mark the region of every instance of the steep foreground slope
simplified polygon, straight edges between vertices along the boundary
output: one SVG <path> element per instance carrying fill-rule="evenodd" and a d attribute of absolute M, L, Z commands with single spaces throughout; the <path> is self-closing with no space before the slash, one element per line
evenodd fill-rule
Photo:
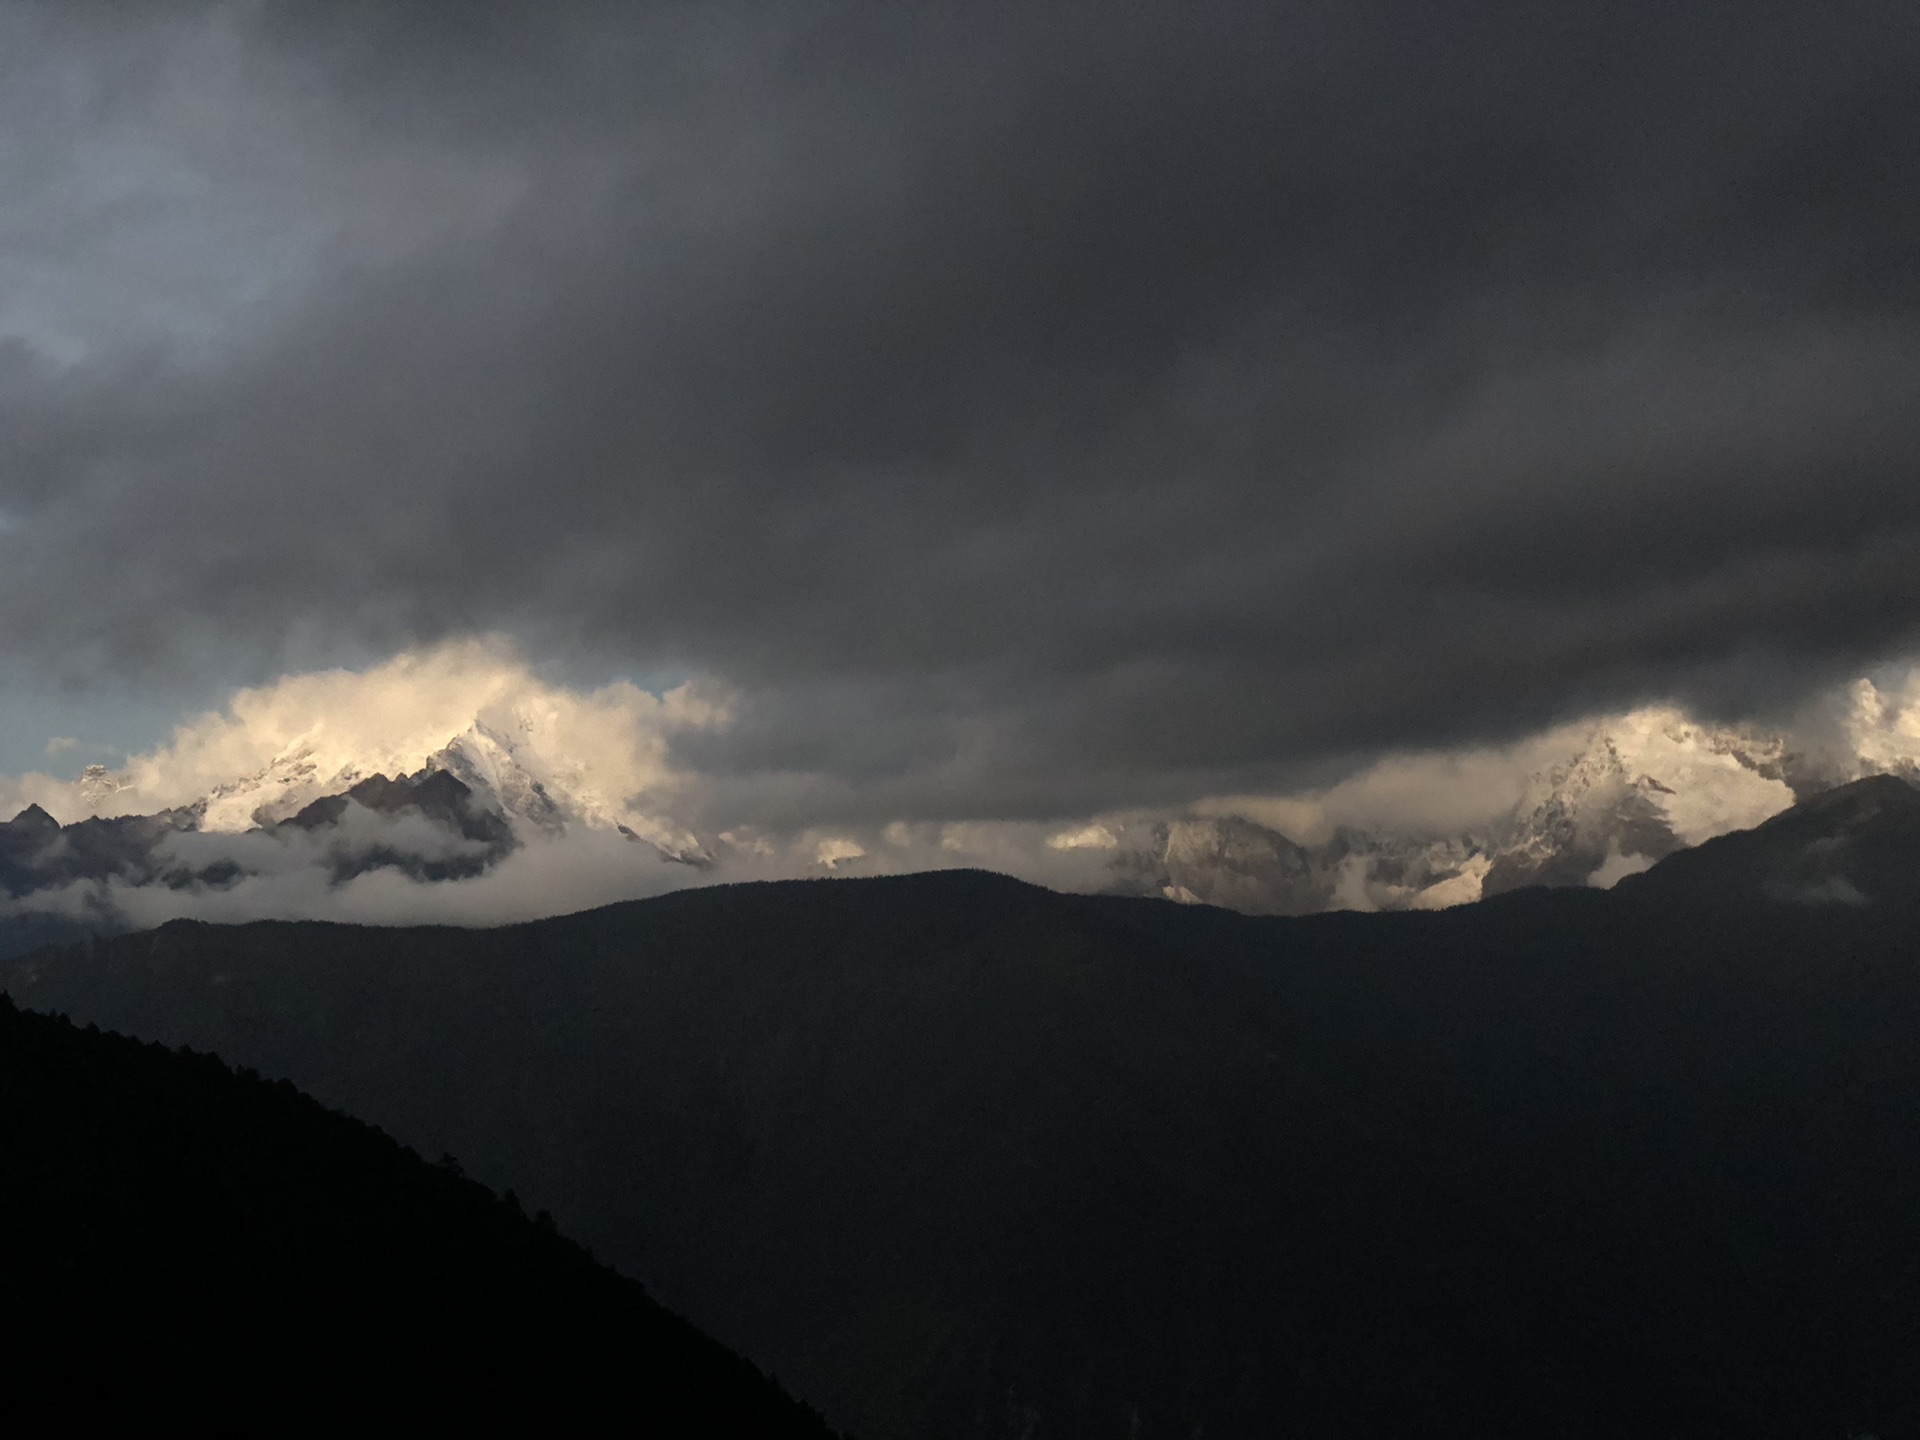
<path fill-rule="evenodd" d="M 76 1417 L 125 1408 L 150 1425 L 168 1418 L 264 1431 L 303 1429 L 326 1416 L 366 1424 L 378 1415 L 564 1423 L 570 1418 L 629 1433 L 828 1436 L 827 1428 L 754 1369 L 564 1239 L 448 1166 L 430 1166 L 369 1126 L 328 1111 L 290 1086 L 234 1074 L 213 1056 L 182 1054 L 23 1012 L 0 998 L 0 1350 L 13 1414 L 59 1410 Z"/>
<path fill-rule="evenodd" d="M 6 985 L 23 1002 L 222 1054 L 282 1076 L 528 1197 L 682 1311 L 866 1436 L 1329 1435 L 1920 1435 L 1920 1425 L 1920 914 L 1911 885 L 1840 905 L 1710 869 L 1661 878 L 1683 855 L 1614 892 L 1530 891 L 1443 913 L 1261 919 L 1152 901 L 1060 896 L 980 873 L 706 889 L 496 932 L 190 924 L 13 962 Z M 1802 853 L 1806 828 L 1849 834 L 1847 876 L 1903 873 L 1872 857 L 1910 841 L 1905 808 L 1871 787 L 1774 826 Z"/>

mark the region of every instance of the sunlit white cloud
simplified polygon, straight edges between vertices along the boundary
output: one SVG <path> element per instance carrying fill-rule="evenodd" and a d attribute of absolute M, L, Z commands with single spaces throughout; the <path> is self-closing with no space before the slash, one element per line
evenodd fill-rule
<path fill-rule="evenodd" d="M 1069 828 L 1048 836 L 1046 843 L 1050 849 L 1059 850 L 1094 849 L 1115 849 L 1119 843 L 1118 837 L 1106 826 L 1094 823 Z"/>
<path fill-rule="evenodd" d="M 237 833 L 264 818 L 283 819 L 309 801 L 377 773 L 395 776 L 416 772 L 450 743 L 478 728 L 506 748 L 537 778 L 565 787 L 593 821 L 612 828 L 666 810 L 683 782 L 667 761 L 668 742 L 676 731 L 725 724 L 727 704 L 717 687 L 690 682 L 657 696 L 625 681 L 582 692 L 544 682 L 510 643 L 484 637 L 410 651 L 364 671 L 337 669 L 291 676 L 237 692 L 222 710 L 202 714 L 176 728 L 169 741 L 110 770 L 97 766 L 74 782 L 36 773 L 0 781 L 0 806 L 38 803 L 64 823 L 86 816 L 142 814 L 205 802 L 202 830 Z"/>

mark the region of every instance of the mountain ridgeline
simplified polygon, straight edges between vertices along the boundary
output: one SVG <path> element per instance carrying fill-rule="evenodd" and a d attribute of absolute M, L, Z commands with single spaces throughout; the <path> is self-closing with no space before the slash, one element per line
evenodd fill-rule
<path fill-rule="evenodd" d="M 88 767 L 77 780 L 36 789 L 70 824 L 34 804 L 0 825 L 0 957 L 55 939 L 121 933 L 178 915 L 223 919 L 330 913 L 390 921 L 473 912 L 473 893 L 427 897 L 432 885 L 480 880 L 510 862 L 520 873 L 496 892 L 520 895 L 508 911 L 478 902 L 499 919 L 533 918 L 608 897 L 717 881 L 833 873 L 895 873 L 991 855 L 995 867 L 1060 879 L 1066 888 L 1218 905 L 1256 915 L 1441 908 L 1533 886 L 1605 886 L 1711 836 L 1752 826 L 1811 795 L 1866 774 L 1920 774 L 1910 743 L 1889 739 L 1883 711 L 1860 701 L 1878 719 L 1806 752 L 1781 735 L 1697 724 L 1675 710 L 1637 710 L 1540 743 L 1521 782 L 1516 758 L 1493 780 L 1430 811 L 1408 804 L 1404 777 L 1386 784 L 1399 799 L 1382 810 L 1365 774 L 1321 797 L 1279 802 L 1297 835 L 1239 813 L 1149 812 L 1106 815 L 1063 827 L 1016 826 L 988 849 L 948 826 L 932 842 L 915 826 L 857 827 L 830 839 L 741 828 L 705 834 L 672 815 L 668 793 L 623 794 L 640 778 L 554 730 L 553 716 L 517 711 L 474 722 L 436 747 L 417 734 L 403 744 L 308 731 L 259 766 L 181 800 L 193 787 L 167 782 L 166 766 Z M 525 878 L 543 869 L 568 874 L 629 873 L 568 903 Z M 587 846 L 562 857 L 541 849 L 561 841 Z M 358 887 L 371 910 L 341 893 Z"/>
<path fill-rule="evenodd" d="M 447 770 L 427 769 L 395 780 L 376 774 L 337 794 L 319 797 L 290 816 L 258 827 L 262 837 L 315 837 L 331 842 L 329 857 L 335 881 L 388 865 L 421 880 L 461 879 L 475 874 L 514 848 L 517 840 L 506 816 L 478 801 L 471 788 Z M 202 814 L 192 807 L 144 815 L 88 818 L 63 826 L 36 804 L 0 826 L 0 891 L 15 898 L 84 881 L 116 880 L 128 885 L 161 884 L 177 889 L 230 882 L 240 871 L 229 857 L 208 865 L 178 846 L 178 837 L 197 833 Z M 396 842 L 387 826 L 365 835 L 355 833 L 354 818 L 362 815 L 389 821 L 411 819 L 419 823 L 411 845 Z"/>
<path fill-rule="evenodd" d="M 982 872 L 714 887 L 493 931 L 187 923 L 11 960 L 3 982 L 19 1003 L 257 1067 L 517 1193 L 660 1298 L 863 1437 L 999 1437 L 1920 1435 L 1920 873 L 1920 792 L 1883 776 L 1815 797 L 1753 830 L 1682 851 L 1610 891 L 1530 889 L 1445 911 L 1262 918 L 1147 899 L 1059 895 Z"/>

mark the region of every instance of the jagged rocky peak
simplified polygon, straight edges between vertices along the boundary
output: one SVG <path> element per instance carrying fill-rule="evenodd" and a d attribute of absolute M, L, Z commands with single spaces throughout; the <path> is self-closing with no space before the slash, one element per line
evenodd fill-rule
<path fill-rule="evenodd" d="M 318 724 L 250 772 L 218 782 L 194 802 L 197 828 L 212 834 L 238 834 L 257 829 L 271 830 L 304 815 L 303 830 L 335 820 L 345 811 L 338 804 L 311 808 L 329 797 L 353 796 L 365 805 L 373 792 L 355 793 L 371 780 L 420 786 L 432 774 L 444 774 L 465 792 L 459 805 L 450 794 L 436 805 L 430 791 L 409 802 L 469 834 L 482 824 L 490 844 L 501 825 L 527 839 L 558 836 L 576 827 L 619 834 L 676 861 L 703 865 L 711 859 L 699 838 L 664 816 L 637 808 L 618 778 L 629 772 L 599 755 L 573 753 L 547 716 L 515 708 L 477 718 L 445 739 L 416 737 L 387 743 L 347 742 Z M 96 814 L 139 813 L 144 796 L 139 772 L 114 772 L 98 765 L 88 767 L 75 786 L 81 803 Z"/>
<path fill-rule="evenodd" d="M 367 777 L 343 793 L 325 796 L 312 802 L 281 824 L 307 830 L 338 824 L 351 804 L 375 813 L 388 816 L 414 811 L 475 839 L 501 843 L 510 849 L 515 839 L 508 818 L 481 801 L 467 784 L 448 771 L 431 765 L 411 775 L 390 779 L 382 773 Z"/>
<path fill-rule="evenodd" d="M 345 794 L 373 778 L 418 776 L 431 772 L 447 772 L 477 797 L 476 803 L 554 834 L 565 826 L 565 812 L 513 756 L 512 749 L 479 724 L 435 749 L 398 749 L 350 755 L 327 751 L 309 736 L 296 741 L 258 770 L 214 786 L 204 798 L 203 828 L 218 833 L 235 833 L 258 827 L 270 827 L 290 819 L 323 797 Z M 121 787 L 116 777 L 104 772 L 93 780 L 92 796 L 109 797 Z"/>
<path fill-rule="evenodd" d="M 58 845 L 62 831 L 57 821 L 38 805 L 30 805 L 11 820 L 0 823 L 0 891 L 13 897 L 29 893 L 44 883 L 44 860 L 47 853 Z"/>
<path fill-rule="evenodd" d="M 1530 777 L 1513 814 L 1488 851 L 1489 866 L 1480 893 L 1491 895 L 1531 885 L 1583 885 L 1602 872 L 1611 859 L 1624 868 L 1638 862 L 1640 869 L 1683 845 L 1665 808 L 1676 787 L 1628 762 L 1617 737 L 1602 730 L 1574 760 Z"/>
<path fill-rule="evenodd" d="M 567 811 L 516 755 L 513 738 L 478 722 L 431 756 L 428 763 L 456 777 L 483 800 L 546 835 L 558 835 L 566 829 Z"/>
<path fill-rule="evenodd" d="M 78 793 L 89 810 L 100 811 L 107 808 L 113 795 L 129 788 L 126 778 L 112 772 L 103 764 L 94 763 L 84 767 L 76 783 Z"/>
<path fill-rule="evenodd" d="M 167 839 L 193 829 L 198 816 L 192 811 L 171 810 L 143 816 L 88 817 L 65 826 L 36 804 L 0 827 L 0 890 L 15 898 L 48 888 L 56 891 L 77 881 L 119 881 L 134 885 L 149 883 L 167 870 Z"/>
<path fill-rule="evenodd" d="M 272 824 L 289 817 L 318 792 L 351 784 L 360 777 L 356 767 L 339 768 L 324 776 L 309 744 L 298 743 L 256 772 L 216 786 L 203 800 L 203 827 L 212 832 L 230 833 Z"/>
<path fill-rule="evenodd" d="M 1635 712 L 1594 727 L 1570 757 L 1530 775 L 1511 814 L 1491 829 L 1482 846 L 1487 871 L 1478 894 L 1489 895 L 1529 885 L 1608 885 L 1678 850 L 1727 831 L 1757 825 L 1793 804 L 1793 778 L 1808 784 L 1802 761 L 1780 737 L 1750 730 L 1703 726 L 1670 709 Z"/>
<path fill-rule="evenodd" d="M 1153 826 L 1131 826 L 1113 864 L 1115 888 L 1261 913 L 1303 913 L 1317 910 L 1434 908 L 1532 885 L 1609 885 L 1691 844 L 1765 821 L 1817 786 L 1819 771 L 1778 736 L 1752 730 L 1702 726 L 1671 709 L 1649 709 L 1605 721 L 1574 740 L 1564 758 L 1528 775 L 1515 805 L 1491 823 L 1452 833 L 1343 826 L 1307 845 L 1240 816 L 1187 816 Z"/>
<path fill-rule="evenodd" d="M 1121 872 L 1134 880 L 1137 888 L 1183 902 L 1213 904 L 1254 913 L 1297 914 L 1323 908 L 1328 887 L 1315 872 L 1308 852 L 1278 832 L 1238 816 L 1176 819 L 1155 824 L 1146 845 L 1132 848 L 1115 860 Z"/>
<path fill-rule="evenodd" d="M 50 837 L 58 834 L 61 828 L 57 820 L 36 803 L 28 806 L 0 827 L 18 837 Z"/>
<path fill-rule="evenodd" d="M 309 835 L 328 842 L 328 861 L 336 882 L 379 868 L 395 868 L 423 881 L 474 877 L 520 846 L 521 840 L 507 816 L 481 802 L 469 786 L 446 770 L 430 765 L 411 775 L 390 778 L 381 773 L 365 778 L 343 794 L 323 796 L 274 828 Z M 430 823 L 432 834 L 403 836 L 352 824 L 356 811 L 388 822 L 413 815 Z"/>

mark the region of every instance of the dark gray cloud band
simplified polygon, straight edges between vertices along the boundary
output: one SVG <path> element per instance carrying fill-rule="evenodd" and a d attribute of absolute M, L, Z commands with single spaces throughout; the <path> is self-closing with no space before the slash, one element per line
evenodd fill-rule
<path fill-rule="evenodd" d="M 1781 704 L 1920 639 L 1920 114 L 1910 102 L 1920 36 L 1903 6 L 1633 5 L 449 7 L 241 7 L 171 11 L 134 40 L 101 17 L 42 18 L 31 55 L 70 67 L 85 95 L 56 126 L 10 117 L 49 165 L 136 129 L 194 180 L 153 204 L 213 248 L 185 292 L 228 263 L 253 287 L 199 339 L 119 333 L 58 366 L 22 345 L 0 363 L 0 612 L 15 659 L 68 675 L 241 676 L 497 627 L 567 664 L 725 676 L 744 697 L 732 731 L 686 740 L 709 774 L 800 774 L 796 803 L 901 814 L 1051 815 L 1293 782 L 1385 747 L 1512 735 L 1581 709 L 1671 694 L 1713 710 Z M 71 205 L 69 254 L 129 285 L 153 220 Z"/>

